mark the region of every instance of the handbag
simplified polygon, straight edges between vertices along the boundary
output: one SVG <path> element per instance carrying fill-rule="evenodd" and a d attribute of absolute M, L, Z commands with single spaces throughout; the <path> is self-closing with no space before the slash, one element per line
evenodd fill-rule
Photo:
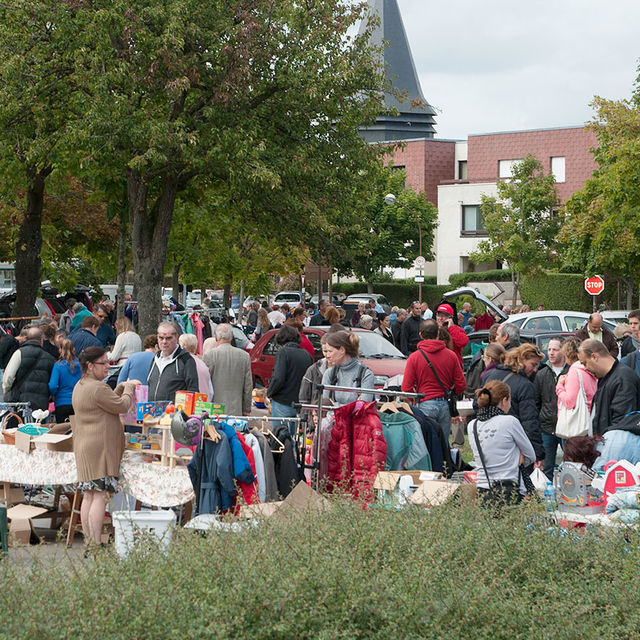
<path fill-rule="evenodd" d="M 558 415 L 555 434 L 558 437 L 564 439 L 572 437 L 586 435 L 590 432 L 591 422 L 583 379 L 583 373 L 580 369 L 576 369 L 580 383 L 580 390 L 577 397 L 574 409 L 568 409 L 564 404 L 560 403 L 558 410 Z"/>
<path fill-rule="evenodd" d="M 459 413 L 457 409 L 457 397 L 454 393 L 452 389 L 447 390 L 442 382 L 439 377 L 435 369 L 429 359 L 426 355 L 422 350 L 418 349 L 427 362 L 433 373 L 437 381 L 441 387 L 444 393 L 444 397 L 446 400 L 449 408 L 449 412 L 451 417 L 458 417 Z"/>

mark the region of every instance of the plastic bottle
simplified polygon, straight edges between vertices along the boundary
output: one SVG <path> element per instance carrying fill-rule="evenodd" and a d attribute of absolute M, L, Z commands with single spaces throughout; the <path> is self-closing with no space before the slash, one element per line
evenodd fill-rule
<path fill-rule="evenodd" d="M 545 508 L 547 512 L 551 513 L 555 511 L 557 506 L 556 503 L 556 493 L 554 485 L 551 481 L 547 481 L 547 484 L 544 493 L 544 498 Z"/>

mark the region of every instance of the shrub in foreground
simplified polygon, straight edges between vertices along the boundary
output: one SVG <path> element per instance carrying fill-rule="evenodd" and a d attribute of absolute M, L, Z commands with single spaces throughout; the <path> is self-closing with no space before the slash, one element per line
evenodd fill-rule
<path fill-rule="evenodd" d="M 472 504 L 450 504 L 430 510 L 411 508 L 400 511 L 361 507 L 338 500 L 328 513 L 304 513 L 271 519 L 237 533 L 211 532 L 205 536 L 189 531 L 179 531 L 169 556 L 141 550 L 123 561 L 109 552 L 87 560 L 72 560 L 57 566 L 37 561 L 29 568 L 10 560 L 0 563 L 0 583 L 12 607 L 3 606 L 1 638 L 245 638 L 250 639 L 417 638 L 611 638 L 636 637 L 640 622 L 639 536 L 634 530 L 612 531 L 597 529 L 576 535 L 543 523 L 539 505 L 524 505 L 495 520 Z"/>

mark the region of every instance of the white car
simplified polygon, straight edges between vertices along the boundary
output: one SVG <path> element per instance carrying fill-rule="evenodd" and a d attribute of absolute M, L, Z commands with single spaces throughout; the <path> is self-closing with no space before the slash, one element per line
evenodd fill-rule
<path fill-rule="evenodd" d="M 629 311 L 625 310 L 610 310 L 600 312 L 604 320 L 608 323 L 612 323 L 615 325 L 628 322 L 628 317 Z"/>
<path fill-rule="evenodd" d="M 589 318 L 589 314 L 575 311 L 549 310 L 534 311 L 510 315 L 506 321 L 517 326 L 524 331 L 549 331 L 574 332 L 582 328 Z M 609 320 L 603 319 L 603 323 L 609 330 L 613 331 L 615 327 L 615 323 Z"/>

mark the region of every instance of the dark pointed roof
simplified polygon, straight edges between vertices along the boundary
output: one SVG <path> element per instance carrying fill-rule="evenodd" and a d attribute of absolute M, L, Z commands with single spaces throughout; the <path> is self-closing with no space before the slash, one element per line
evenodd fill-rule
<path fill-rule="evenodd" d="M 436 112 L 423 96 L 416 70 L 404 27 L 397 0 L 368 0 L 369 11 L 378 15 L 381 21 L 372 34 L 372 45 L 381 46 L 385 40 L 389 46 L 384 46 L 384 62 L 387 78 L 393 87 L 406 95 L 406 99 L 400 103 L 391 93 L 385 93 L 385 106 L 397 109 L 401 115 L 395 116 L 380 115 L 373 126 L 362 129 L 362 133 L 369 142 L 416 138 L 432 138 L 435 133 L 435 118 Z M 361 34 L 367 25 L 366 18 L 360 28 Z"/>

